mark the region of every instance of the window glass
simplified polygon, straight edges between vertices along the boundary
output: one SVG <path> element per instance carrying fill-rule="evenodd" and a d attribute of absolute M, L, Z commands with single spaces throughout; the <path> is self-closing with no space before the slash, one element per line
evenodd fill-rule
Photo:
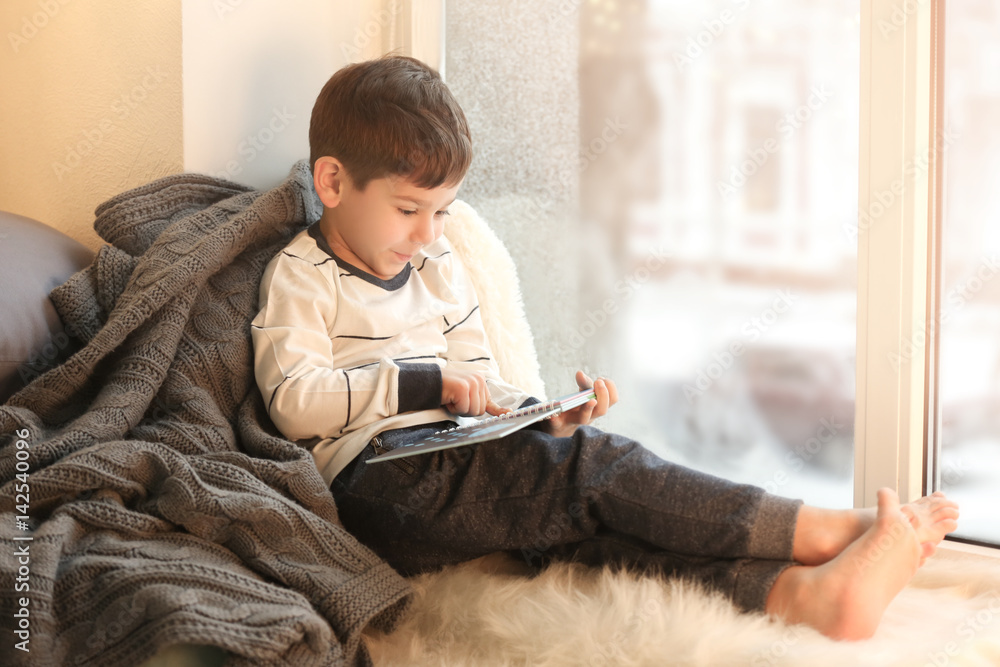
<path fill-rule="evenodd" d="M 856 319 L 856 239 L 843 232 L 857 221 L 860 2 L 813 2 L 726 0 L 587 0 L 579 2 L 581 114 L 581 212 L 584 219 L 584 309 L 566 341 L 591 361 L 591 370 L 616 379 L 622 399 L 600 426 L 635 437 L 664 457 L 823 507 L 852 506 Z"/>
<path fill-rule="evenodd" d="M 956 536 L 1000 544 L 1000 523 L 996 510 L 1000 505 L 1000 72 L 1000 6 L 994 2 L 948 3 L 945 23 L 944 126 L 940 131 L 937 144 L 943 164 L 942 282 L 939 317 L 940 329 L 940 454 L 937 467 L 940 488 L 960 503 L 963 516 Z"/>

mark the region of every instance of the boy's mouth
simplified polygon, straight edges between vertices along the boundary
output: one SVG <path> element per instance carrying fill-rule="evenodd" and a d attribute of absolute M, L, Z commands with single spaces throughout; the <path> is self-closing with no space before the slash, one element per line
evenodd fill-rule
<path fill-rule="evenodd" d="M 397 258 L 401 262 L 408 262 L 412 257 L 412 255 L 404 255 L 404 254 L 393 251 Z"/>

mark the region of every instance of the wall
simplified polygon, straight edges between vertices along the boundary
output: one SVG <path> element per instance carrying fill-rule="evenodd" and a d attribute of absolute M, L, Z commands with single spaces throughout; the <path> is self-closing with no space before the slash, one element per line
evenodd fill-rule
<path fill-rule="evenodd" d="M 184 169 L 207 173 L 265 189 L 279 184 L 295 161 L 308 157 L 308 128 L 311 109 L 318 93 L 331 74 L 344 65 L 379 55 L 399 12 L 394 14 L 382 9 L 380 0 L 297 0 L 279 3 L 256 3 L 239 0 L 213 2 L 182 0 L 184 45 Z"/>
<path fill-rule="evenodd" d="M 182 168 L 180 8 L 178 0 L 151 0 L 140 3 L 89 3 L 64 0 L 6 0 L 0 6 L 0 81 L 4 82 L 0 110 L 0 208 L 41 220 L 94 248 L 102 243 L 92 229 L 94 207 L 112 195 Z"/>
<path fill-rule="evenodd" d="M 339 66 L 382 53 L 394 18 L 378 11 L 381 0 L 294 0 L 283 3 L 253 3 L 242 0 L 150 0 L 140 3 L 87 3 L 76 0 L 6 0 L 0 6 L 0 76 L 4 93 L 0 99 L 0 209 L 42 220 L 95 249 L 104 242 L 92 230 L 94 207 L 113 195 L 155 179 L 185 170 L 212 173 L 265 189 L 282 180 L 293 162 L 308 155 L 308 114 L 321 85 Z"/>

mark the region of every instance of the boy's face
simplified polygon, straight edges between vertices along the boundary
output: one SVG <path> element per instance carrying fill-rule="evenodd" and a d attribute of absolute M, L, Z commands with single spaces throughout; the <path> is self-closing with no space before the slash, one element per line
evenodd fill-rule
<path fill-rule="evenodd" d="M 425 245 L 437 240 L 442 234 L 448 206 L 454 201 L 461 182 L 453 186 L 445 185 L 430 189 L 418 187 L 402 176 L 390 176 L 371 180 L 363 191 L 356 190 L 349 178 L 343 178 L 339 200 L 336 206 L 327 209 L 324 217 L 329 219 L 329 226 L 321 228 L 332 248 L 342 259 L 380 278 L 388 280 L 400 273 L 412 257 Z"/>

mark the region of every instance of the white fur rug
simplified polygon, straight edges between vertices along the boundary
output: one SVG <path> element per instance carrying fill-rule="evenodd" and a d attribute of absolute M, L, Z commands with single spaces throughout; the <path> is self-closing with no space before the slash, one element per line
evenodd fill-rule
<path fill-rule="evenodd" d="M 835 642 L 806 627 L 785 625 L 761 615 L 741 614 L 723 597 L 709 594 L 689 583 L 560 564 L 531 579 L 516 561 L 498 554 L 413 579 L 416 594 L 413 609 L 405 624 L 390 635 L 370 634 L 364 636 L 377 666 L 461 665 L 554 667 L 559 666 L 787 666 L 830 667 L 904 665 L 944 667 L 1000 665 L 1000 559 L 979 559 L 942 550 L 928 561 L 908 588 L 891 604 L 874 639 L 857 642 Z"/>

